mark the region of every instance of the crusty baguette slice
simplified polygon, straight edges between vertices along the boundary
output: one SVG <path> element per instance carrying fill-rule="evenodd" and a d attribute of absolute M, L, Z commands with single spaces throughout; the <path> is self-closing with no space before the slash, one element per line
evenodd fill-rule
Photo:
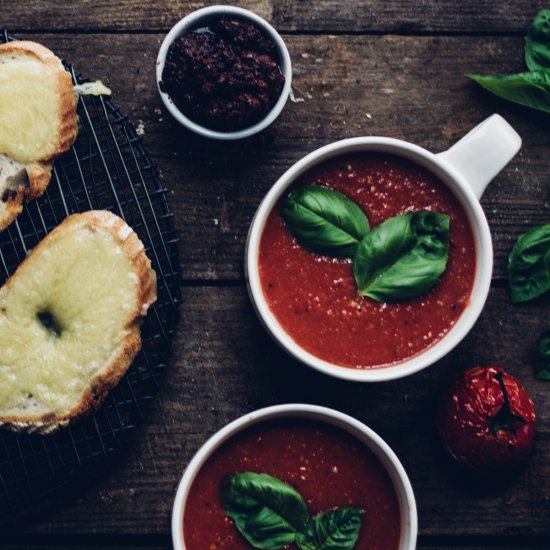
<path fill-rule="evenodd" d="M 13 41 L 0 45 L 0 231 L 9 225 L 22 210 L 23 199 L 29 201 L 42 195 L 49 181 L 53 160 L 72 145 L 77 135 L 77 117 L 76 112 L 77 100 L 71 77 L 55 54 L 40 44 L 28 41 Z"/>
<path fill-rule="evenodd" d="M 141 348 L 140 323 L 156 299 L 156 275 L 137 235 L 122 219 L 107 211 L 91 211 L 70 216 L 39 243 L 0 290 L 0 425 L 15 431 L 48 433 L 66 425 L 100 405 L 110 389 L 117 384 Z"/>

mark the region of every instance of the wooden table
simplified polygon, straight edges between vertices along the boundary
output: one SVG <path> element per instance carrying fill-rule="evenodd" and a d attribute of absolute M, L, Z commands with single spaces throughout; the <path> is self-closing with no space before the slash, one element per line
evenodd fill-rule
<path fill-rule="evenodd" d="M 366 3 L 353 0 L 246 0 L 237 3 L 270 20 L 286 40 L 294 64 L 294 97 L 275 124 L 259 136 L 239 143 L 215 143 L 184 132 L 161 106 L 154 79 L 155 59 L 163 36 L 178 19 L 204 4 L 200 2 L 93 1 L 1 0 L 2 25 L 15 36 L 40 41 L 71 62 L 84 75 L 102 80 L 113 89 L 115 104 L 144 132 L 142 141 L 156 163 L 168 193 L 181 243 L 182 304 L 172 359 L 155 398 L 136 430 L 127 435 L 113 461 L 68 489 L 0 522 L 0 547 L 12 549 L 81 548 L 170 548 L 170 510 L 177 483 L 190 457 L 209 436 L 232 419 L 259 407 L 286 402 L 307 402 L 333 407 L 363 420 L 389 442 L 402 461 L 415 489 L 419 514 L 419 548 L 550 548 L 550 385 L 534 378 L 531 354 L 539 333 L 548 326 L 549 297 L 528 305 L 512 306 L 508 296 L 505 272 L 508 253 L 518 234 L 537 224 L 549 222 L 550 194 L 548 159 L 550 141 L 549 116 L 497 100 L 463 76 L 467 71 L 490 74 L 523 71 L 523 37 L 538 10 L 548 6 L 543 1 L 374 0 Z M 364 135 L 384 135 L 412 141 L 436 152 L 444 150 L 490 113 L 501 112 L 524 139 L 522 151 L 487 189 L 482 201 L 495 240 L 494 280 L 484 313 L 466 340 L 439 364 L 406 379 L 375 385 L 360 385 L 328 378 L 298 364 L 278 349 L 261 327 L 251 307 L 243 281 L 243 254 L 248 225 L 262 197 L 283 171 L 308 152 L 340 138 Z M 538 417 L 536 448 L 527 468 L 514 478 L 505 478 L 493 489 L 481 488 L 456 475 L 444 453 L 434 431 L 434 404 L 442 384 L 453 374 L 473 365 L 498 363 L 520 378 L 536 402 Z"/>

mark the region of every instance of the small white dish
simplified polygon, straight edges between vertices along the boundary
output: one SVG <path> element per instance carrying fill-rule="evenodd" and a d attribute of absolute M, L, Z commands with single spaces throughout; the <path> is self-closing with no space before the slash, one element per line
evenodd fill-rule
<path fill-rule="evenodd" d="M 280 114 L 289 97 L 292 77 L 292 70 L 289 52 L 283 40 L 277 31 L 265 20 L 249 10 L 232 6 L 216 5 L 196 10 L 182 19 L 172 28 L 163 41 L 158 54 L 156 66 L 156 74 L 157 84 L 160 96 L 165 106 L 172 116 L 182 125 L 195 133 L 209 138 L 221 140 L 238 140 L 254 135 L 269 126 Z M 172 43 L 184 33 L 202 27 L 207 26 L 208 22 L 221 17 L 234 17 L 251 23 L 262 30 L 276 46 L 282 74 L 286 79 L 279 99 L 263 119 L 251 126 L 237 131 L 220 131 L 210 129 L 193 121 L 183 114 L 174 103 L 168 94 L 161 90 L 160 84 L 168 51 Z"/>
<path fill-rule="evenodd" d="M 335 410 L 319 406 L 303 404 L 284 404 L 258 410 L 236 419 L 213 435 L 199 450 L 188 465 L 178 486 L 172 513 L 172 537 L 174 550 L 186 550 L 184 539 L 183 524 L 186 499 L 195 478 L 203 465 L 212 454 L 229 439 L 244 429 L 267 420 L 295 418 L 317 420 L 336 427 L 350 434 L 362 443 L 375 455 L 387 472 L 393 484 L 400 510 L 401 536 L 398 550 L 414 550 L 416 546 L 418 523 L 416 504 L 411 484 L 403 467 L 396 455 L 380 436 L 371 429 L 354 418 Z"/>
<path fill-rule="evenodd" d="M 434 363 L 450 352 L 469 332 L 483 309 L 490 287 L 493 263 L 493 252 L 490 230 L 479 200 L 487 185 L 513 157 L 521 147 L 521 139 L 511 126 L 500 116 L 495 114 L 478 125 L 446 152 L 434 154 L 416 145 L 400 140 L 384 137 L 362 137 L 347 139 L 330 144 L 311 153 L 289 168 L 272 187 L 259 206 L 250 227 L 245 254 L 245 272 L 248 291 L 251 301 L 262 324 L 277 343 L 292 356 L 308 366 L 331 376 L 354 381 L 367 382 L 385 381 L 410 375 Z M 353 369 L 333 364 L 318 358 L 302 348 L 282 327 L 270 309 L 261 287 L 259 269 L 259 248 L 266 221 L 271 211 L 293 183 L 304 173 L 320 163 L 332 158 L 356 152 L 370 152 L 389 153 L 410 160 L 427 169 L 448 187 L 461 204 L 469 220 L 474 236 L 476 252 L 476 273 L 469 303 L 457 321 L 447 334 L 433 345 L 416 355 L 394 365 L 368 369 Z"/>

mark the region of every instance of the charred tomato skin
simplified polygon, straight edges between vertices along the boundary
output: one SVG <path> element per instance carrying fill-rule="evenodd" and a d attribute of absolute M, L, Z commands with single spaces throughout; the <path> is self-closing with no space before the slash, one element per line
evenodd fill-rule
<path fill-rule="evenodd" d="M 454 459 L 468 468 L 480 474 L 495 474 L 514 470 L 524 463 L 533 450 L 536 414 L 534 403 L 518 380 L 508 374 L 499 366 L 482 366 L 465 371 L 443 393 L 439 402 L 437 418 L 437 428 L 443 444 Z"/>

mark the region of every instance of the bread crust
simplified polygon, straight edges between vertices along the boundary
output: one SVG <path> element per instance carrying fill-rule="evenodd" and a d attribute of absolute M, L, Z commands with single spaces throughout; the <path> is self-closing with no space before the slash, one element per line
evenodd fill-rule
<path fill-rule="evenodd" d="M 77 99 L 73 86 L 72 77 L 65 69 L 60 59 L 50 50 L 41 44 L 31 41 L 20 40 L 22 41 L 11 41 L 0 45 L 0 58 L 4 55 L 17 54 L 30 57 L 46 65 L 56 69 L 56 80 L 58 95 L 59 127 L 57 139 L 57 148 L 47 158 L 35 159 L 39 161 L 47 161 L 53 159 L 70 148 L 76 139 L 78 126 L 76 113 Z"/>
<path fill-rule="evenodd" d="M 78 127 L 76 110 L 77 106 L 77 96 L 74 91 L 71 75 L 65 69 L 60 59 L 50 50 L 41 44 L 30 41 L 12 41 L 0 45 L 0 59 L 5 56 L 15 55 L 29 57 L 55 69 L 57 94 L 58 103 L 57 108 L 59 118 L 55 149 L 46 157 L 24 165 L 28 176 L 28 186 L 19 189 L 16 195 L 11 198 L 0 212 L 0 231 L 6 228 L 22 211 L 23 197 L 28 202 L 42 196 L 50 180 L 52 167 L 54 159 L 71 147 L 77 137 Z"/>
<path fill-rule="evenodd" d="M 17 217 L 23 211 L 23 201 L 29 202 L 41 196 L 47 187 L 51 178 L 52 162 L 37 162 L 23 166 L 27 175 L 27 184 L 19 186 L 15 194 L 9 194 L 8 199 L 0 205 L 0 232 L 8 227 Z"/>
<path fill-rule="evenodd" d="M 0 426 L 18 432 L 48 434 L 66 426 L 99 407 L 111 389 L 116 386 L 131 364 L 141 347 L 140 323 L 152 304 L 156 301 L 157 295 L 156 272 L 151 268 L 151 263 L 145 252 L 144 246 L 135 232 L 119 217 L 108 211 L 90 211 L 79 214 L 71 215 L 45 237 L 33 251 L 44 247 L 68 230 L 90 228 L 97 228 L 110 233 L 133 264 L 138 278 L 138 291 L 134 310 L 129 315 L 126 323 L 122 330 L 124 336 L 119 346 L 113 353 L 110 359 L 91 379 L 81 395 L 79 403 L 66 413 L 60 414 L 50 413 L 25 417 L 5 415 L 0 415 Z M 17 278 L 19 271 L 25 264 L 25 259 L 15 273 L 8 279 L 3 288 L 9 289 L 13 280 Z"/>

